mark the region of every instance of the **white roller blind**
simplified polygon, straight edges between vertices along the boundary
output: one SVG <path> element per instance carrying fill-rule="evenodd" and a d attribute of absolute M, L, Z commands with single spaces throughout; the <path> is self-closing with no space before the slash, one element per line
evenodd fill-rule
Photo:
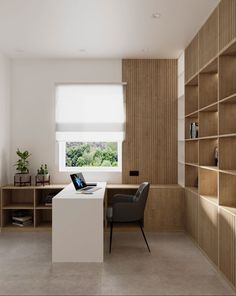
<path fill-rule="evenodd" d="M 60 135 L 67 133 L 74 136 L 77 133 L 112 133 L 124 133 L 125 118 L 124 97 L 122 84 L 78 84 L 76 85 L 58 85 L 56 88 L 56 131 L 59 138 L 63 137 Z"/>

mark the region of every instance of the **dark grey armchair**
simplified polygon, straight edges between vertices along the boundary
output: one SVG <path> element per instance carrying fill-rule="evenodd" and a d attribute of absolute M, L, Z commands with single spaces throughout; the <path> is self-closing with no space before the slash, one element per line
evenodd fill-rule
<path fill-rule="evenodd" d="M 110 223 L 110 245 L 109 252 L 111 253 L 112 240 L 113 226 L 114 223 L 126 223 L 137 222 L 141 230 L 147 247 L 150 253 L 150 249 L 143 229 L 143 224 L 144 212 L 149 191 L 150 186 L 148 182 L 143 182 L 139 187 L 135 195 L 116 194 L 112 198 L 111 202 L 111 206 L 107 210 L 107 219 Z"/>

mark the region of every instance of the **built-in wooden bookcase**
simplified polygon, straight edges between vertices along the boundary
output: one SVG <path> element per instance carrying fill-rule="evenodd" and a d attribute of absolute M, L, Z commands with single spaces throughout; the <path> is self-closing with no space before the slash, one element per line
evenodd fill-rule
<path fill-rule="evenodd" d="M 186 49 L 185 70 L 186 75 L 185 80 L 185 127 L 185 175 L 186 193 L 185 197 L 187 224 L 186 229 L 204 251 L 234 285 L 236 285 L 236 251 L 235 247 L 236 227 L 236 0 L 221 0 L 218 6 Z M 191 206 L 198 199 L 198 217 L 193 219 L 198 222 L 198 241 L 193 230 L 194 223 L 190 216 L 195 215 Z M 190 139 L 190 126 L 192 122 L 198 122 L 199 130 L 198 139 Z M 191 192 L 198 196 L 194 201 Z"/>
<path fill-rule="evenodd" d="M 46 201 L 45 198 L 49 195 L 53 196 L 60 192 L 65 186 L 63 185 L 48 185 L 44 186 L 28 186 L 24 187 L 10 186 L 6 186 L 2 187 L 1 192 L 0 221 L 0 225 L 2 230 L 20 230 L 18 231 L 31 230 L 39 231 L 44 230 L 51 229 L 52 219 L 52 207 L 45 205 Z M 12 224 L 12 216 L 16 210 L 21 210 L 26 211 L 29 216 L 32 216 L 32 224 L 22 227 L 16 226 Z"/>

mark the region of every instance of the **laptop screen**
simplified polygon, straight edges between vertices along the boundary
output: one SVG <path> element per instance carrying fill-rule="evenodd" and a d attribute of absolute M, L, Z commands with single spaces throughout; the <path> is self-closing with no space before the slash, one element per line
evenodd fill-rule
<path fill-rule="evenodd" d="M 76 190 L 79 190 L 87 186 L 83 176 L 82 173 L 76 173 L 78 174 L 74 174 L 70 175 L 71 178 L 73 183 Z"/>

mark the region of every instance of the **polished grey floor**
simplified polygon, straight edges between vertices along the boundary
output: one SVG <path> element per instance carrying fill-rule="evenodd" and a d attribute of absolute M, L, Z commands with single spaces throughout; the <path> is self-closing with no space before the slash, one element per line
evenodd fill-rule
<path fill-rule="evenodd" d="M 0 295 L 235 295 L 233 291 L 224 280 L 185 234 L 147 234 L 152 253 L 148 253 L 142 239 L 141 234 L 137 233 L 115 233 L 114 237 L 112 255 L 107 255 L 107 246 L 108 238 L 106 238 L 106 249 L 105 262 L 101 264 L 81 264 L 77 263 L 71 264 L 51 264 L 51 233 L 0 233 Z"/>

